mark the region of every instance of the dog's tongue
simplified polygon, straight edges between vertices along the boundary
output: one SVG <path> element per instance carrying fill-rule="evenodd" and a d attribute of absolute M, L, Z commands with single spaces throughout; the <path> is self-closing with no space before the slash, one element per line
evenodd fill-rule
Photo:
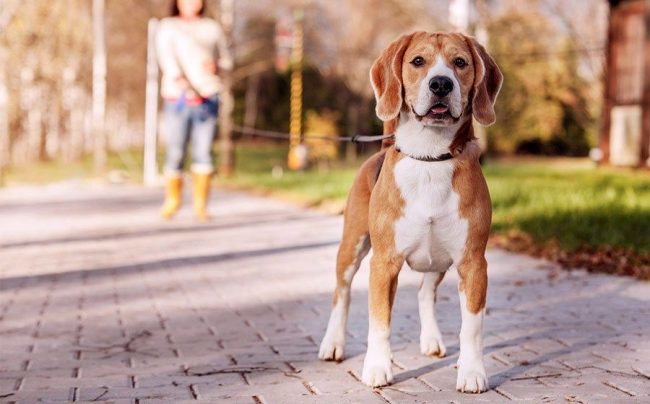
<path fill-rule="evenodd" d="M 436 114 L 440 114 L 444 113 L 448 111 L 448 107 L 443 105 L 436 105 L 431 108 L 431 112 L 435 113 Z"/>

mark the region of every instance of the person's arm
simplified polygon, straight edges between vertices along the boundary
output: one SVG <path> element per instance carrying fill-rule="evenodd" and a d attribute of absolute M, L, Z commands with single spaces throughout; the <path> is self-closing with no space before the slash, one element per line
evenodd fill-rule
<path fill-rule="evenodd" d="M 219 23 L 215 24 L 217 45 L 218 55 L 218 64 L 219 68 L 227 71 L 232 70 L 233 66 L 233 59 L 227 44 L 226 37 Z"/>

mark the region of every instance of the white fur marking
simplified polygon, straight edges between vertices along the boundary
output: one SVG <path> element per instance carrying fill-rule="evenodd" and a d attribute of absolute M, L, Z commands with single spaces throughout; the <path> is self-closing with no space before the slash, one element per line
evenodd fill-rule
<path fill-rule="evenodd" d="M 338 292 L 336 303 L 332 309 L 329 320 L 326 332 L 321 343 L 319 351 L 319 358 L 323 360 L 342 360 L 344 355 L 347 322 L 349 307 L 351 282 L 359 267 L 363 258 L 367 253 L 370 247 L 369 236 L 363 235 L 356 246 L 354 259 L 352 263 L 343 273 L 343 278 L 348 287 L 337 288 L 336 294 Z"/>
<path fill-rule="evenodd" d="M 369 238 L 366 234 L 360 238 L 355 249 L 355 256 L 354 260 L 350 266 L 344 271 L 343 277 L 347 284 L 350 285 L 354 276 L 356 273 L 360 265 L 363 258 L 368 252 L 370 247 Z"/>
<path fill-rule="evenodd" d="M 337 302 L 332 310 L 325 335 L 321 343 L 319 353 L 319 358 L 323 360 L 340 360 L 343 358 L 345 342 L 345 334 L 347 321 L 349 302 L 349 289 L 338 295 Z"/>
<path fill-rule="evenodd" d="M 362 376 L 362 381 L 367 385 L 373 387 L 377 387 L 386 385 L 392 383 L 393 377 L 391 365 L 390 330 L 384 329 L 373 323 L 371 318 L 368 336 L 368 347 L 364 361 Z"/>
<path fill-rule="evenodd" d="M 418 292 L 419 315 L 421 324 L 420 343 L 421 353 L 428 356 L 434 355 L 441 357 L 445 356 L 446 352 L 446 348 L 443 343 L 441 334 L 435 316 L 435 310 L 434 305 L 435 301 L 436 289 L 435 283 L 436 279 L 439 275 L 431 273 L 424 273 L 422 283 Z"/>
<path fill-rule="evenodd" d="M 449 67 L 441 56 L 438 56 L 435 65 L 429 69 L 425 78 L 421 81 L 418 93 L 418 97 L 414 106 L 414 110 L 418 115 L 422 116 L 426 115 L 433 104 L 434 96 L 429 87 L 429 83 L 432 78 L 436 76 L 442 76 L 450 78 L 454 85 L 453 89 L 449 96 L 449 110 L 452 116 L 456 118 L 460 117 L 462 113 L 460 85 L 453 69 Z"/>
<path fill-rule="evenodd" d="M 477 314 L 471 313 L 467 308 L 467 299 L 464 292 L 459 291 L 462 320 L 460 335 L 460 352 L 458 362 L 458 372 L 456 389 L 461 392 L 478 393 L 487 390 L 489 386 L 483 362 L 482 345 L 482 329 L 484 313 L 484 308 Z"/>
<path fill-rule="evenodd" d="M 395 180 L 405 204 L 402 215 L 395 223 L 395 239 L 397 251 L 402 254 L 411 268 L 423 272 L 447 270 L 454 262 L 459 263 L 467 236 L 468 221 L 459 216 L 459 195 L 451 188 L 455 162 L 451 160 L 438 162 L 425 162 L 405 157 L 396 164 L 394 170 Z M 422 149 L 439 147 L 443 137 L 435 133 L 441 131 L 441 128 L 428 128 L 433 133 L 421 134 L 407 134 L 405 126 L 399 125 L 397 141 L 399 146 L 402 139 L 414 139 L 403 143 L 414 147 L 420 142 Z"/>
<path fill-rule="evenodd" d="M 401 151 L 408 155 L 424 157 L 429 156 L 437 156 L 449 152 L 449 148 L 457 131 L 464 121 L 447 127 L 439 127 L 427 126 L 413 118 L 409 119 L 409 113 L 401 112 L 399 123 L 395 133 L 396 145 Z"/>

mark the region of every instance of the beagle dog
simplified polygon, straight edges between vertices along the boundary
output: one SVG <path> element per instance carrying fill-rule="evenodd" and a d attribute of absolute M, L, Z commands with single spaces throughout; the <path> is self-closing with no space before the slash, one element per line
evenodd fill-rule
<path fill-rule="evenodd" d="M 344 228 L 336 265 L 337 282 L 330 319 L 318 353 L 321 360 L 338 360 L 343 358 L 352 279 L 372 245 L 373 253 L 370 263 L 368 343 L 361 380 L 372 388 L 392 383 L 390 336 L 391 313 L 399 273 L 405 261 L 411 269 L 423 273 L 418 298 L 421 325 L 420 346 L 422 354 L 443 357 L 446 351 L 434 313 L 436 289 L 448 269 L 454 265 L 459 275 L 459 291 L 462 319 L 456 390 L 477 394 L 489 388 L 482 356 L 482 329 L 487 287 L 487 265 L 485 253 L 491 222 L 491 203 L 488 189 L 479 164 L 480 150 L 473 133 L 472 116 L 484 126 L 495 122 L 494 104 L 503 80 L 499 68 L 483 47 L 472 38 L 459 34 L 416 32 L 401 37 L 390 44 L 372 66 L 370 76 L 377 103 L 376 114 L 384 123 L 384 133 L 395 133 L 394 141 L 363 164 L 351 188 L 344 215 Z"/>

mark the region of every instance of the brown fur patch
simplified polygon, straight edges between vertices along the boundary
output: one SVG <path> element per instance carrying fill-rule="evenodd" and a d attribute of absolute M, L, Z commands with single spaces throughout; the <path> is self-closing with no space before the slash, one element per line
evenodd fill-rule
<path fill-rule="evenodd" d="M 452 142 L 449 148 L 451 153 L 455 156 L 462 152 L 467 144 L 476 138 L 474 134 L 472 123 L 473 125 L 472 118 L 468 118 L 466 122 L 460 127 L 456 133 Z"/>
<path fill-rule="evenodd" d="M 378 179 L 382 169 L 385 159 L 385 151 L 384 153 L 380 153 L 377 159 L 375 167 L 375 172 L 373 184 L 374 187 L 374 184 Z"/>
<path fill-rule="evenodd" d="M 394 135 L 396 131 L 397 127 L 399 123 L 399 117 L 394 118 L 394 119 L 384 122 L 383 127 L 383 135 L 390 135 L 388 134 Z M 395 143 L 395 138 L 393 137 L 391 138 L 387 138 L 382 141 L 382 149 L 389 147 Z"/>
<path fill-rule="evenodd" d="M 342 240 L 339 247 L 336 266 L 337 280 L 337 289 L 334 294 L 333 304 L 336 304 L 341 289 L 351 287 L 346 278 L 345 273 L 352 265 L 356 266 L 363 257 L 359 257 L 358 250 L 359 242 L 369 234 L 369 209 L 370 195 L 380 173 L 386 151 L 382 150 L 369 158 L 361 167 L 353 183 L 344 212 L 344 224 Z"/>
<path fill-rule="evenodd" d="M 370 78 L 377 102 L 376 109 L 376 113 L 379 118 L 384 121 L 392 120 L 397 117 L 403 104 L 402 91 L 402 62 L 404 53 L 411 41 L 413 34 L 403 35 L 389 45 L 372 65 L 370 73 Z"/>
<path fill-rule="evenodd" d="M 478 43 L 475 39 L 467 37 L 465 39 L 472 53 L 476 72 L 473 90 L 472 107 L 472 111 L 477 121 L 486 126 L 494 123 L 496 119 L 494 107 L 498 93 L 503 82 L 503 76 L 495 61 L 487 52 L 483 46 Z"/>

